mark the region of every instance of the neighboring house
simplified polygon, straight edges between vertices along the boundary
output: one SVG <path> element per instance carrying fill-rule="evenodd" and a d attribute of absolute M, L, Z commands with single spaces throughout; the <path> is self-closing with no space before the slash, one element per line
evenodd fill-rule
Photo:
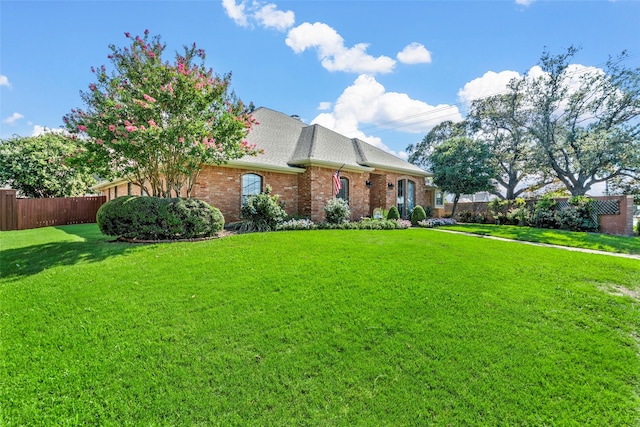
<path fill-rule="evenodd" d="M 258 122 L 247 137 L 247 141 L 264 150 L 264 154 L 254 157 L 248 156 L 220 166 L 204 166 L 192 192 L 192 197 L 203 200 L 220 209 L 227 222 L 239 221 L 242 202 L 249 196 L 260 193 L 268 184 L 272 189 L 272 194 L 278 194 L 288 214 L 307 217 L 314 221 L 324 221 L 324 204 L 334 196 L 332 175 L 340 168 L 342 189 L 337 196 L 348 200 L 352 220 L 371 215 L 376 208 L 388 209 L 395 204 L 403 217 L 407 217 L 415 205 L 433 206 L 435 215 L 444 214 L 444 201 L 441 193 L 431 185 L 431 174 L 418 167 L 358 139 L 349 138 L 319 125 L 308 125 L 296 118 L 261 106 L 252 114 Z M 141 194 L 140 189 L 123 180 L 100 184 L 95 187 L 110 199 L 129 194 Z"/>

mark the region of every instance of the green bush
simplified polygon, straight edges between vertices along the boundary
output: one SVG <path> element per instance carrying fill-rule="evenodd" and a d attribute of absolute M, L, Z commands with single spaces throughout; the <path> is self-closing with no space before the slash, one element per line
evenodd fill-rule
<path fill-rule="evenodd" d="M 413 208 L 410 216 L 412 225 L 417 225 L 419 221 L 425 220 L 427 217 L 426 213 L 423 207 L 419 205 L 418 205 Z"/>
<path fill-rule="evenodd" d="M 433 211 L 434 211 L 433 207 L 429 205 L 424 208 L 426 217 L 429 218 L 431 218 L 433 215 Z"/>
<path fill-rule="evenodd" d="M 558 218 L 556 214 L 557 202 L 549 196 L 545 195 L 535 203 L 533 212 L 529 221 L 531 226 L 539 228 L 558 228 Z"/>
<path fill-rule="evenodd" d="M 123 196 L 110 201 L 101 206 L 96 215 L 96 220 L 102 233 L 106 235 L 142 240 L 173 240 L 209 237 L 222 230 L 224 225 L 224 218 L 219 210 L 202 201 L 193 199 L 147 197 L 149 196 Z"/>
<path fill-rule="evenodd" d="M 574 228 L 568 228 L 573 231 L 589 231 L 593 232 L 599 230 L 596 204 L 595 200 L 585 196 L 576 196 L 570 198 L 568 201 L 571 210 L 575 212 L 579 220 L 573 223 Z"/>
<path fill-rule="evenodd" d="M 487 222 L 486 216 L 481 213 L 468 211 L 462 211 L 457 214 L 458 220 L 464 223 L 477 223 L 482 224 Z"/>
<path fill-rule="evenodd" d="M 284 221 L 287 215 L 281 203 L 278 202 L 279 195 L 271 195 L 271 187 L 267 186 L 262 194 L 249 196 L 247 200 L 241 208 L 242 217 L 246 220 L 242 226 L 241 231 L 275 231 L 279 225 Z"/>
<path fill-rule="evenodd" d="M 386 219 L 395 220 L 400 219 L 400 215 L 398 210 L 396 206 L 394 205 L 393 207 L 392 205 L 387 214 Z"/>
<path fill-rule="evenodd" d="M 460 211 L 457 216 L 459 221 L 463 223 L 470 223 L 474 222 L 475 215 L 473 212 L 469 211 Z"/>
<path fill-rule="evenodd" d="M 325 216 L 327 222 L 331 224 L 339 224 L 344 223 L 348 221 L 351 215 L 348 204 L 344 199 L 338 198 L 334 198 L 327 201 L 324 208 Z"/>

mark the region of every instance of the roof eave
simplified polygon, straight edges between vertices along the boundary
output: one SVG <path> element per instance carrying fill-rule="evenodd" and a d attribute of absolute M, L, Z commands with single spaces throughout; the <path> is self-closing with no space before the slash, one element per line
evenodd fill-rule
<path fill-rule="evenodd" d="M 330 161 L 326 161 L 315 159 L 305 159 L 294 163 L 290 163 L 296 166 L 302 166 L 304 167 L 315 166 L 336 169 L 341 169 L 345 171 L 358 172 L 370 172 L 376 169 L 375 168 L 364 165 L 344 164 Z"/>
<path fill-rule="evenodd" d="M 433 175 L 432 173 L 422 170 L 418 170 L 406 168 L 391 166 L 390 165 L 367 162 L 367 166 L 374 168 L 377 170 L 382 170 L 401 173 L 409 175 L 419 176 L 426 177 L 432 177 Z"/>
<path fill-rule="evenodd" d="M 238 168 L 247 169 L 253 169 L 269 171 L 293 174 L 305 173 L 305 168 L 301 167 L 293 166 L 272 165 L 258 162 L 252 162 L 232 160 L 224 164 L 218 166 L 222 167 L 226 167 L 238 169 Z"/>
<path fill-rule="evenodd" d="M 119 178 L 119 179 L 108 181 L 104 181 L 91 187 L 91 189 L 97 191 L 101 191 L 110 187 L 117 186 L 126 183 L 130 182 L 128 179 L 124 178 Z"/>

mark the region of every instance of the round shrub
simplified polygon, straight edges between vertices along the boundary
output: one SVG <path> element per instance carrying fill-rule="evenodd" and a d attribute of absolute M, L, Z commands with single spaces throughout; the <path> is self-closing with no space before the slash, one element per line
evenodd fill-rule
<path fill-rule="evenodd" d="M 123 196 L 110 201 L 101 206 L 96 215 L 96 219 L 101 232 L 106 235 L 142 240 L 176 240 L 209 237 L 222 230 L 224 225 L 224 218 L 219 210 L 202 201 L 193 199 L 147 197 L 149 196 Z"/>
<path fill-rule="evenodd" d="M 546 195 L 537 201 L 534 207 L 534 210 L 529 220 L 531 226 L 539 228 L 558 228 L 558 219 L 556 214 L 557 202 L 551 197 Z"/>
<path fill-rule="evenodd" d="M 275 231 L 287 216 L 286 212 L 278 201 L 279 195 L 271 195 L 271 186 L 266 186 L 264 192 L 260 194 L 250 196 L 241 208 L 241 212 L 242 216 L 246 221 L 242 228 L 242 231 Z"/>
<path fill-rule="evenodd" d="M 417 225 L 419 221 L 425 220 L 427 217 L 426 213 L 423 207 L 419 205 L 416 205 L 413 210 L 412 208 L 411 215 L 411 222 L 413 226 Z"/>
<path fill-rule="evenodd" d="M 398 210 L 396 206 L 394 204 L 389 210 L 387 214 L 387 219 L 393 219 L 395 220 L 400 219 L 400 215 Z"/>
<path fill-rule="evenodd" d="M 340 224 L 348 221 L 350 217 L 350 212 L 348 204 L 344 199 L 338 198 L 335 198 L 328 200 L 324 207 L 326 222 L 333 224 Z"/>
<path fill-rule="evenodd" d="M 428 206 L 424 207 L 426 217 L 429 218 L 431 218 L 433 215 L 434 208 L 431 206 Z"/>

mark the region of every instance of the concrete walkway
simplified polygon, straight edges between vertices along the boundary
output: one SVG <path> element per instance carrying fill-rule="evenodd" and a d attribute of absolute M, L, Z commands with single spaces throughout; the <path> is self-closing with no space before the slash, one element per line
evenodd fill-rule
<path fill-rule="evenodd" d="M 431 229 L 441 232 L 466 235 L 472 237 L 483 238 L 508 242 L 512 242 L 544 247 L 549 247 L 571 251 L 595 254 L 619 257 L 638 260 L 640 261 L 640 255 L 636 255 L 620 253 L 608 252 L 582 248 L 570 247 L 545 243 L 533 242 L 510 239 L 494 236 L 482 235 L 459 231 L 446 230 L 435 227 Z"/>

